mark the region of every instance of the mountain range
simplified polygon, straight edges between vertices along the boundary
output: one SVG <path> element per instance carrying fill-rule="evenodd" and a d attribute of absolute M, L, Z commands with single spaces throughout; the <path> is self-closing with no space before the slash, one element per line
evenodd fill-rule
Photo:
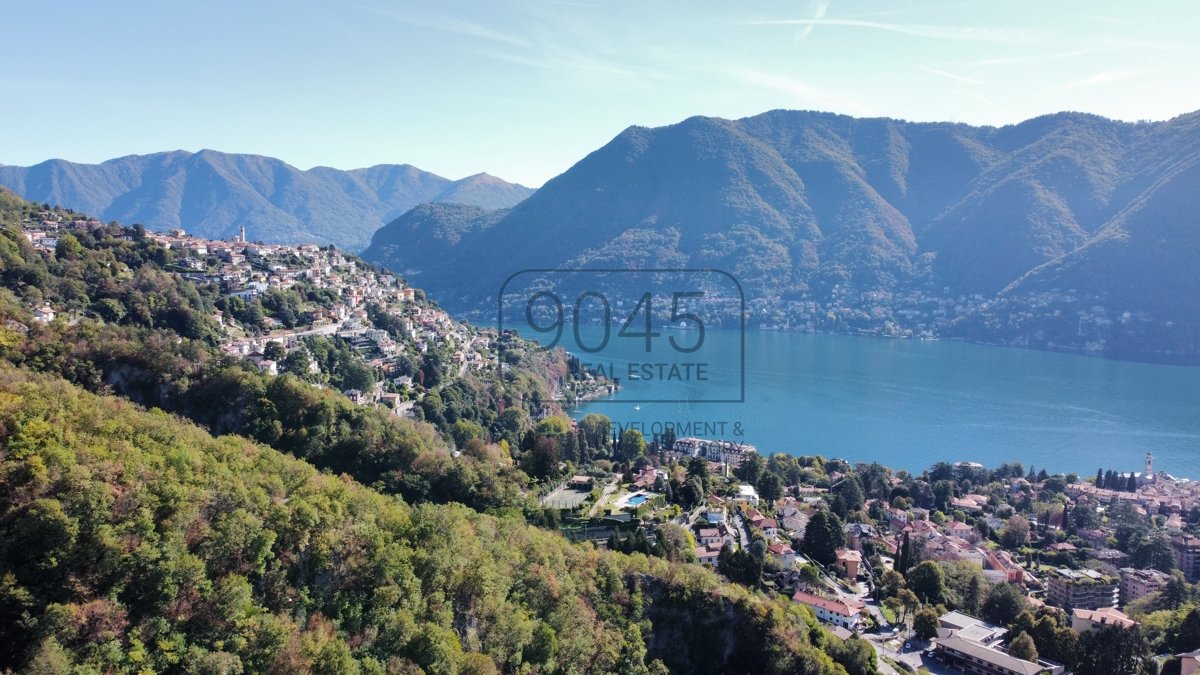
<path fill-rule="evenodd" d="M 423 202 L 452 202 L 490 208 L 512 207 L 534 191 L 483 173 L 453 181 L 409 165 L 381 165 L 347 171 L 322 166 L 303 171 L 280 160 L 262 156 L 202 150 L 198 152 L 175 151 L 122 157 L 97 164 L 78 164 L 55 158 L 30 167 L 0 166 L 0 183 L 28 200 L 70 207 L 109 220 L 142 224 L 157 231 L 180 227 L 200 236 L 217 239 L 234 236 L 244 224 L 251 239 L 277 243 L 319 242 L 355 251 L 365 248 L 376 228 Z"/>
<path fill-rule="evenodd" d="M 823 303 L 872 291 L 926 290 L 951 297 L 977 294 L 987 300 L 1075 290 L 1117 309 L 1194 324 L 1200 308 L 1200 278 L 1194 263 L 1200 253 L 1200 112 L 1154 123 L 1127 123 L 1081 113 L 1058 113 L 1003 127 L 858 118 L 818 112 L 774 111 L 738 120 L 696 117 L 662 128 L 630 127 L 508 211 L 449 206 L 415 208 L 377 231 L 363 257 L 416 277 L 419 284 L 451 309 L 486 307 L 507 275 L 524 268 L 599 267 L 718 267 L 739 276 L 751 300 L 773 308 L 804 297 Z"/>

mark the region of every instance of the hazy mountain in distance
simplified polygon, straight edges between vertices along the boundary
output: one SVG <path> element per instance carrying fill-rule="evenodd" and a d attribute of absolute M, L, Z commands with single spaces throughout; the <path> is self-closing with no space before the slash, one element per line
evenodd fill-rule
<path fill-rule="evenodd" d="M 178 151 L 122 157 L 91 166 L 55 159 L 29 167 L 0 166 L 0 182 L 28 200 L 64 205 L 109 220 L 141 223 L 153 229 L 184 228 L 197 235 L 213 238 L 231 237 L 244 224 L 251 239 L 284 243 L 307 242 L 332 243 L 355 252 L 366 246 L 376 228 L 422 202 L 458 202 L 492 208 L 511 207 L 534 191 L 482 173 L 455 181 L 407 165 L 382 165 L 347 171 L 320 166 L 304 172 L 276 158 L 202 150 L 196 153 Z"/>
<path fill-rule="evenodd" d="M 717 267 L 738 275 L 752 297 L 778 306 L 797 297 L 829 302 L 835 290 L 856 300 L 864 292 L 920 288 L 987 297 L 1062 288 L 1105 296 L 1124 309 L 1179 314 L 1200 302 L 1200 276 L 1189 271 L 1200 254 L 1200 113 L 1154 123 L 1127 123 L 1079 113 L 1056 113 L 1002 128 L 858 118 L 818 112 L 774 111 L 739 120 L 696 117 L 662 128 L 631 127 L 506 212 L 492 215 L 457 207 L 407 214 L 378 230 L 365 258 L 420 275 L 421 285 L 451 309 L 486 307 L 504 278 L 520 269 L 582 266 Z M 421 246 L 398 246 L 400 238 L 420 236 Z"/>

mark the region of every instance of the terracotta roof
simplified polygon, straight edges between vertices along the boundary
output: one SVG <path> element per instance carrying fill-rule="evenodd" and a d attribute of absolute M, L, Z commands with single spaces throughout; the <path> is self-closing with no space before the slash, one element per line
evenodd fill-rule
<path fill-rule="evenodd" d="M 847 617 L 857 614 L 857 611 L 845 602 L 838 600 L 829 599 L 801 591 L 797 591 L 792 598 L 796 602 L 828 611 Z"/>
<path fill-rule="evenodd" d="M 1077 609 L 1072 610 L 1075 617 L 1084 620 L 1089 621 L 1095 624 L 1114 625 L 1129 628 L 1135 626 L 1136 622 L 1131 619 L 1126 615 L 1115 608 L 1107 607 L 1095 610 Z"/>
<path fill-rule="evenodd" d="M 855 561 L 862 562 L 862 554 L 858 551 L 847 549 L 838 549 L 836 552 L 836 559 L 839 561 Z"/>

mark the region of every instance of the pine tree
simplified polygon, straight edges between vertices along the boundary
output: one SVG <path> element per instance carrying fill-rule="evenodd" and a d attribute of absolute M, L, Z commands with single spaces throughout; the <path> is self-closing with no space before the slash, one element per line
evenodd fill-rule
<path fill-rule="evenodd" d="M 1136 473 L 1130 472 L 1127 482 L 1126 486 L 1126 490 L 1130 492 L 1137 492 L 1137 484 Z"/>
<path fill-rule="evenodd" d="M 1098 468 L 1095 483 L 1096 487 L 1103 487 L 1104 477 L 1103 470 Z"/>
<path fill-rule="evenodd" d="M 898 554 L 894 564 L 896 571 L 902 574 L 906 574 L 908 569 L 911 565 L 911 555 L 912 557 L 911 544 L 908 532 L 904 532 L 902 542 Z"/>

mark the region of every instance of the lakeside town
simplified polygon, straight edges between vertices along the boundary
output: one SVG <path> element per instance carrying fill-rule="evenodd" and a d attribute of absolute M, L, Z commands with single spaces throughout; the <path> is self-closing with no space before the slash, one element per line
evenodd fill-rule
<path fill-rule="evenodd" d="M 972 462 L 938 465 L 920 475 L 814 457 L 764 456 L 750 445 L 688 437 L 658 439 L 621 474 L 583 473 L 569 478 L 542 499 L 544 505 L 569 508 L 592 519 L 587 536 L 604 546 L 629 550 L 629 541 L 677 536 L 664 533 L 664 524 L 682 527 L 692 547 L 686 557 L 732 578 L 792 598 L 843 639 L 866 639 L 877 654 L 880 673 L 908 672 L 1060 675 L 1072 671 L 1063 661 L 1078 661 L 1081 636 L 1104 630 L 1125 630 L 1146 648 L 1143 623 L 1149 615 L 1161 641 L 1163 614 L 1180 610 L 1189 617 L 1200 576 L 1200 538 L 1192 534 L 1200 521 L 1200 483 L 1154 470 L 1151 454 L 1140 471 L 1099 471 L 1097 477 L 1024 472 L 1019 463 L 991 470 Z M 1159 654 L 1189 673 L 1200 667 L 1200 653 Z M 681 484 L 694 493 L 681 501 L 676 494 Z M 689 487 L 696 479 L 708 489 Z M 800 480 L 778 480 L 788 473 Z M 697 489 L 705 496 L 693 503 Z"/>
<path fill-rule="evenodd" d="M 429 388 L 472 372 L 495 371 L 498 367 L 498 333 L 456 320 L 394 274 L 379 271 L 332 246 L 264 244 L 249 241 L 244 225 L 237 236 L 222 241 L 195 237 L 178 228 L 163 233 L 145 230 L 141 234 L 174 254 L 166 269 L 190 282 L 219 289 L 224 309 L 213 314 L 222 332 L 220 348 L 227 355 L 247 360 L 272 376 L 288 371 L 314 381 L 325 381 L 310 342 L 313 338 L 337 339 L 359 358 L 366 370 L 353 367 L 341 391 L 356 404 L 382 406 L 400 415 L 409 415 Z M 61 213 L 42 211 L 21 226 L 23 235 L 40 253 L 54 254 L 62 231 L 96 231 L 106 225 L 97 219 L 65 219 Z M 611 393 L 613 386 L 583 372 L 576 378 L 564 377 L 554 381 L 550 399 L 571 403 Z M 52 322 L 60 312 L 53 306 L 34 307 L 35 321 Z"/>
<path fill-rule="evenodd" d="M 543 525 L 602 548 L 662 555 L 708 567 L 734 581 L 787 597 L 846 641 L 866 640 L 882 672 L 1066 673 L 1080 655 L 1081 636 L 1113 629 L 1132 631 L 1131 653 L 1183 643 L 1176 628 L 1147 636 L 1146 617 L 1161 612 L 1182 612 L 1180 624 L 1191 615 L 1200 577 L 1200 484 L 1154 471 L 1150 455 L 1141 471 L 1100 471 L 1095 477 L 1027 471 L 1017 464 L 991 469 L 969 462 L 938 465 L 919 475 L 841 460 L 773 454 L 736 442 L 669 435 L 648 440 L 635 430 L 615 428 L 606 420 L 571 420 L 545 410 L 534 435 L 552 441 L 554 461 L 534 470 L 527 491 L 542 506 Z M 214 316 L 222 330 L 221 352 L 251 362 L 264 373 L 321 373 L 317 360 L 294 358 L 311 350 L 311 338 L 337 338 L 371 374 L 361 387 L 337 388 L 356 404 L 381 406 L 408 416 L 423 394 L 429 371 L 412 367 L 412 359 L 433 355 L 447 378 L 495 368 L 495 334 L 455 321 L 398 278 L 371 269 L 332 248 L 251 244 L 243 232 L 228 242 L 198 239 L 178 231 L 122 235 L 148 237 L 173 254 L 167 270 L 200 286 L 219 288 L 223 309 Z M 60 221 L 50 214 L 22 231 L 38 251 L 55 253 L 61 230 L 104 228 L 98 220 Z M 325 299 L 256 316 L 250 308 L 297 289 Z M 1156 654 L 1186 667 L 1200 665 L 1197 655 L 1183 651 Z M 535 438 L 512 448 L 514 459 L 543 452 Z M 35 310 L 36 321 L 53 322 L 60 312 L 48 304 Z"/>

